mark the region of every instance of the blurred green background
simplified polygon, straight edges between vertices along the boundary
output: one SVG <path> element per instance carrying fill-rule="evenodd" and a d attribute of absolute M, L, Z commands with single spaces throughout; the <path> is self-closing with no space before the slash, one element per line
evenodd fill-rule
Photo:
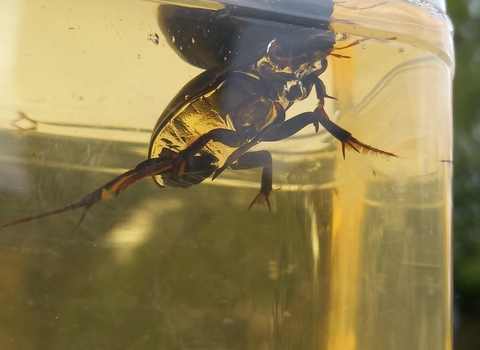
<path fill-rule="evenodd" d="M 480 349 L 480 196 L 480 62 L 480 0 L 447 0 L 447 11 L 455 27 L 454 35 L 456 54 L 456 67 L 453 102 L 454 126 L 454 211 L 453 221 L 454 239 L 453 245 L 454 261 L 454 302 L 455 310 L 454 337 L 455 349 L 461 350 Z"/>

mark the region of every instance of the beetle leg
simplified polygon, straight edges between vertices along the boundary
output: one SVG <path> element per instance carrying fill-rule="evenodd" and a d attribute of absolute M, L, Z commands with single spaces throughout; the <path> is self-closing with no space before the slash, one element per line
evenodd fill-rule
<path fill-rule="evenodd" d="M 262 139 L 262 141 L 273 142 L 282 140 L 287 138 L 295 134 L 307 126 L 311 124 L 315 124 L 316 120 L 313 112 L 304 112 L 287 120 L 273 133 L 269 135 Z"/>
<path fill-rule="evenodd" d="M 397 157 L 395 154 L 385 151 L 379 149 L 366 144 L 360 141 L 353 137 L 351 133 L 344 129 L 340 127 L 336 124 L 330 120 L 328 116 L 324 110 L 323 105 L 319 104 L 316 109 L 314 113 L 315 117 L 326 130 L 333 136 L 339 140 L 342 144 L 342 150 L 343 158 L 345 158 L 345 149 L 352 149 L 359 153 L 366 154 L 372 152 L 375 154 L 379 154 L 383 155 L 387 157 Z"/>
<path fill-rule="evenodd" d="M 329 119 L 321 104 L 319 104 L 314 112 L 306 112 L 289 119 L 273 134 L 263 139 L 263 141 L 278 141 L 290 137 L 308 125 L 313 123 L 315 127 L 317 123 L 320 123 L 328 132 L 342 143 L 342 154 L 345 159 L 345 149 L 352 149 L 359 153 L 367 154 L 371 152 L 389 157 L 397 157 L 395 154 L 378 149 L 362 142 L 353 137 L 351 133 L 337 125 Z"/>
<path fill-rule="evenodd" d="M 254 168 L 259 167 L 263 167 L 262 171 L 261 182 L 261 187 L 259 192 L 256 196 L 251 203 L 248 208 L 249 209 L 255 204 L 263 204 L 266 202 L 269 209 L 271 209 L 269 198 L 270 193 L 272 189 L 272 158 L 270 152 L 262 150 L 264 151 L 249 152 L 244 154 L 238 158 L 237 162 L 233 163 L 230 167 L 235 170 L 240 170 Z"/>
<path fill-rule="evenodd" d="M 222 167 L 218 168 L 213 175 L 212 180 L 216 178 L 223 170 L 229 166 L 235 170 L 244 169 L 263 166 L 262 172 L 261 189 L 250 205 L 248 209 L 254 204 L 263 204 L 265 201 L 270 209 L 269 195 L 272 188 L 272 161 L 271 154 L 267 151 L 250 152 L 246 153 L 250 148 L 262 141 L 267 140 L 273 135 L 277 133 L 280 128 L 285 125 L 285 110 L 278 102 L 274 102 L 272 112 L 275 112 L 274 122 L 259 132 L 256 137 L 240 146 L 231 154 Z"/>
<path fill-rule="evenodd" d="M 285 109 L 278 102 L 274 102 L 271 111 L 275 113 L 272 123 L 261 130 L 258 133 L 255 137 L 247 142 L 245 142 L 241 145 L 228 157 L 223 166 L 219 168 L 215 171 L 213 175 L 212 180 L 221 174 L 226 168 L 230 166 L 240 157 L 247 151 L 254 146 L 259 143 L 265 140 L 269 140 L 269 136 L 270 137 L 276 133 L 278 129 L 282 127 L 285 123 Z"/>
<path fill-rule="evenodd" d="M 207 143 L 211 141 L 215 142 L 219 142 L 227 146 L 233 147 L 237 147 L 244 142 L 244 136 L 234 130 L 224 129 L 214 129 L 201 136 L 186 148 L 174 156 L 173 161 L 173 166 L 171 176 L 181 175 L 185 172 L 185 168 L 188 161 L 201 151 L 203 147 L 205 147 Z"/>
<path fill-rule="evenodd" d="M 291 118 L 284 122 L 282 126 L 278 128 L 275 132 L 261 139 L 264 141 L 278 141 L 290 137 L 308 125 L 313 124 L 317 133 L 319 124 L 321 124 L 328 132 L 342 143 L 342 154 L 345 159 L 345 149 L 352 149 L 360 153 L 366 154 L 371 152 L 389 157 L 397 157 L 392 153 L 384 151 L 366 144 L 353 137 L 351 133 L 331 121 L 324 109 L 325 98 L 334 98 L 326 94 L 326 89 L 324 84 L 317 76 L 309 76 L 305 83 L 309 83 L 314 85 L 316 90 L 316 94 L 319 101 L 317 106 L 314 112 L 305 112 Z"/>
<path fill-rule="evenodd" d="M 90 207 L 102 200 L 106 200 L 112 197 L 113 194 L 117 195 L 126 188 L 135 182 L 131 180 L 136 178 L 138 175 L 146 170 L 154 167 L 158 174 L 169 171 L 172 167 L 171 157 L 165 158 L 160 158 L 152 159 L 142 162 L 134 169 L 128 171 L 112 180 L 103 186 L 87 195 L 74 204 L 49 212 L 13 221 L 3 226 L 3 228 L 10 227 L 15 225 L 49 217 L 78 209 L 84 207 L 84 211 L 79 221 L 78 226 L 82 222 Z M 152 167 L 150 163 L 156 163 Z"/>
<path fill-rule="evenodd" d="M 192 175 L 198 174 L 203 179 L 211 174 L 215 168 L 213 164 L 216 158 L 214 156 L 206 154 L 189 158 L 181 166 L 182 170 L 182 174 L 174 173 L 175 166 L 175 162 L 177 154 L 172 152 L 166 161 L 165 157 L 153 158 L 142 162 L 135 168 L 136 172 L 117 187 L 115 191 L 115 195 L 119 195 L 127 188 L 139 181 L 152 176 L 163 175 L 169 175 L 169 178 L 172 179 L 173 187 L 186 187 L 181 184 L 183 183 L 194 184 L 200 183 L 192 180 Z M 191 177 L 182 178 L 182 175 L 188 175 Z"/>
<path fill-rule="evenodd" d="M 350 132 L 340 127 L 330 120 L 324 109 L 325 98 L 332 98 L 326 94 L 326 88 L 323 82 L 317 77 L 311 77 L 314 79 L 313 83 L 315 86 L 317 97 L 319 101 L 314 113 L 316 122 L 317 120 L 328 132 L 342 143 L 342 154 L 345 159 L 345 149 L 352 149 L 360 153 L 366 154 L 371 152 L 389 157 L 396 157 L 395 154 L 381 150 L 366 144 L 354 138 Z"/>
<path fill-rule="evenodd" d="M 367 154 L 371 152 L 389 157 L 397 157 L 395 154 L 375 148 L 360 141 L 353 137 L 351 133 L 331 121 L 321 105 L 319 105 L 314 112 L 306 112 L 289 119 L 273 134 L 263 139 L 263 141 L 278 141 L 290 137 L 308 125 L 314 123 L 312 124 L 320 123 L 328 132 L 342 143 L 342 154 L 345 159 L 345 149 L 352 149 L 359 153 Z"/>

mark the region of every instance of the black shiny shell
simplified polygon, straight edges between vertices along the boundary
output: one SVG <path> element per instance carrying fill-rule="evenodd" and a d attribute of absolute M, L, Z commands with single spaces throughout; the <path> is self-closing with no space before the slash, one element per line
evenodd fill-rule
<path fill-rule="evenodd" d="M 231 67 L 236 67 L 245 63 L 256 61 L 263 53 L 268 43 L 277 37 L 282 36 L 290 32 L 293 26 L 298 26 L 328 30 L 333 10 L 333 2 L 329 0 L 302 0 L 298 1 L 286 0 L 253 0 L 231 1 L 226 0 L 218 3 L 224 7 L 217 10 L 193 8 L 171 5 L 160 5 L 158 11 L 158 20 L 159 26 L 168 43 L 177 54 L 188 63 L 197 67 L 208 70 L 214 69 L 227 64 Z"/>

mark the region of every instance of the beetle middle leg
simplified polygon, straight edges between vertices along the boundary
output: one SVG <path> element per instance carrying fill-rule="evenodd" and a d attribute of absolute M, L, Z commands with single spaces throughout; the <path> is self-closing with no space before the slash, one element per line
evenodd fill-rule
<path fill-rule="evenodd" d="M 239 157 L 237 161 L 230 165 L 230 169 L 231 168 L 235 170 L 241 170 L 262 167 L 261 186 L 260 190 L 256 197 L 252 201 L 248 208 L 249 209 L 255 204 L 262 204 L 266 202 L 269 209 L 271 209 L 269 198 L 270 193 L 272 189 L 272 158 L 270 152 L 263 150 L 262 151 L 248 152 Z"/>

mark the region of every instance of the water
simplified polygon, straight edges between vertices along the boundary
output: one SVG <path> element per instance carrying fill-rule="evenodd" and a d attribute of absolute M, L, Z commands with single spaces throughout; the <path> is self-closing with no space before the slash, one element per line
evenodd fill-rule
<path fill-rule="evenodd" d="M 323 132 L 316 136 L 310 128 L 293 139 L 261 146 L 272 151 L 274 159 L 273 211 L 261 206 L 246 210 L 259 188 L 260 170 L 226 171 L 217 179 L 187 189 L 157 188 L 152 181 L 140 182 L 116 199 L 95 205 L 78 228 L 79 211 L 3 230 L 0 235 L 2 327 L 0 342 L 5 349 L 349 349 L 450 349 L 450 210 L 451 138 L 450 83 L 452 66 L 447 24 L 441 15 L 412 2 L 391 1 L 366 11 L 336 5 L 334 29 L 346 35 L 339 37 L 339 47 L 363 37 L 388 39 L 370 40 L 338 52 L 351 58 L 330 58 L 328 71 L 322 76 L 329 92 L 339 100 L 327 102 L 328 114 L 361 141 L 400 156 L 392 159 L 348 152 L 343 160 L 339 144 Z M 103 2 L 73 8 L 53 0 L 42 3 L 26 1 L 18 26 L 16 63 L 0 99 L 2 111 L 0 138 L 0 224 L 70 204 L 146 158 L 150 133 L 162 109 L 181 87 L 200 71 L 180 61 L 161 36 L 158 47 L 148 40 L 148 35 L 156 32 L 155 3 Z M 11 126 L 19 109 L 38 122 L 37 131 L 20 132 Z M 294 106 L 289 116 L 315 108 L 314 98 Z M 395 11 L 397 20 L 382 21 Z M 48 25 L 36 32 L 37 21 Z M 407 26 L 403 23 L 423 23 L 419 26 Z"/>

